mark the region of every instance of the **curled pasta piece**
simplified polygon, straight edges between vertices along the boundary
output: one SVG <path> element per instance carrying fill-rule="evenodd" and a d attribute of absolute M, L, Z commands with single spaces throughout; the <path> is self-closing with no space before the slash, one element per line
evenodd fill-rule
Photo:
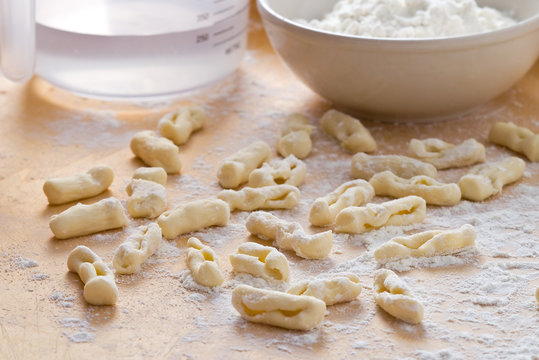
<path fill-rule="evenodd" d="M 259 187 L 279 185 L 287 185 L 298 186 L 303 183 L 307 172 L 307 168 L 304 162 L 298 159 L 293 154 L 284 159 L 271 164 L 267 163 L 264 163 L 261 168 L 253 170 L 249 176 L 248 186 L 253 187 Z"/>
<path fill-rule="evenodd" d="M 230 262 L 235 272 L 239 272 L 248 273 L 269 280 L 288 281 L 290 276 L 289 264 L 285 256 L 273 247 L 265 246 L 252 242 L 248 242 L 240 245 L 235 254 L 229 255 Z"/>
<path fill-rule="evenodd" d="M 511 122 L 496 122 L 491 128 L 489 134 L 489 140 L 493 143 L 504 146 L 514 151 L 525 155 L 530 161 L 537 162 L 539 161 L 539 135 L 524 127 L 520 127 Z"/>
<path fill-rule="evenodd" d="M 457 204 L 461 199 L 461 192 L 459 186 L 453 183 L 447 184 L 439 182 L 434 179 L 424 175 L 415 176 L 409 179 L 405 179 L 397 176 L 389 171 L 384 171 L 373 176 L 369 182 L 375 190 L 376 196 L 389 196 L 397 198 L 403 197 L 411 195 L 416 195 L 422 197 L 428 204 L 445 206 Z"/>
<path fill-rule="evenodd" d="M 472 225 L 466 224 L 457 229 L 447 230 L 435 230 L 418 233 L 408 236 L 403 236 L 395 237 L 383 244 L 374 251 L 374 257 L 378 263 L 384 264 L 389 261 L 412 257 L 428 257 L 453 254 L 461 251 L 466 248 L 474 246 L 476 235 L 475 229 Z"/>
<path fill-rule="evenodd" d="M 296 295 L 309 296 L 313 296 L 325 302 L 327 306 L 339 303 L 352 301 L 361 293 L 362 287 L 357 276 L 353 274 L 334 274 L 325 278 L 321 278 L 303 281 L 292 286 L 287 291 L 288 293 Z"/>
<path fill-rule="evenodd" d="M 409 196 L 379 204 L 370 203 L 363 207 L 349 207 L 344 209 L 337 215 L 336 222 L 336 231 L 347 233 L 362 233 L 371 230 L 378 229 L 385 226 L 394 225 L 401 226 L 423 221 L 426 215 L 426 203 L 423 198 L 416 196 Z"/>
<path fill-rule="evenodd" d="M 267 324 L 289 329 L 302 330 L 310 330 L 322 322 L 326 310 L 326 306 L 324 302 L 312 296 L 298 296 L 276 291 L 256 288 L 246 285 L 240 285 L 233 290 L 232 297 L 232 305 L 239 313 L 242 318 L 248 321 Z"/>
<path fill-rule="evenodd" d="M 377 305 L 391 315 L 399 319 L 412 324 L 417 324 L 422 321 L 424 314 L 424 310 L 423 306 L 413 295 L 411 291 L 408 287 L 393 271 L 385 269 L 379 269 L 374 274 L 374 282 L 373 286 L 374 298 Z"/>
<path fill-rule="evenodd" d="M 218 199 L 204 199 L 193 201 L 180 205 L 173 209 L 167 211 L 160 215 L 157 221 L 163 232 L 163 236 L 168 239 L 172 239 L 182 234 L 188 233 L 212 226 L 225 226 L 228 222 L 230 215 L 230 210 L 227 203 Z"/>
<path fill-rule="evenodd" d="M 362 153 L 356 153 L 351 160 L 351 171 L 352 177 L 368 180 L 377 173 L 388 170 L 401 177 L 408 178 L 418 175 L 425 175 L 435 179 L 437 175 L 437 169 L 432 165 L 409 157 L 398 155 L 370 155 Z"/>
<path fill-rule="evenodd" d="M 133 137 L 130 143 L 130 147 L 134 155 L 140 158 L 144 163 L 153 167 L 162 167 L 167 173 L 172 174 L 179 173 L 181 169 L 181 162 L 178 147 L 173 142 L 166 138 L 158 136 L 155 132 L 148 130 L 136 133 Z"/>
<path fill-rule="evenodd" d="M 216 254 L 210 247 L 202 244 L 200 240 L 194 237 L 190 237 L 187 242 L 188 247 L 189 247 L 187 255 L 187 264 L 195 281 L 199 284 L 204 286 L 213 287 L 221 285 L 224 280 L 223 276 L 219 268 Z"/>
<path fill-rule="evenodd" d="M 90 205 L 85 205 L 80 203 L 69 208 L 57 215 L 52 215 L 49 225 L 53 233 L 57 239 L 65 239 L 73 237 L 87 235 L 102 231 L 126 226 L 128 223 L 128 219 L 119 200 L 111 197 L 100 201 Z"/>
<path fill-rule="evenodd" d="M 359 120 L 348 115 L 332 109 L 329 109 L 322 117 L 320 121 L 321 126 L 324 131 L 337 139 L 341 142 L 341 146 L 346 150 L 353 153 L 360 152 L 372 152 L 376 150 L 377 146 L 369 131 L 365 128 Z"/>
<path fill-rule="evenodd" d="M 277 151 L 281 156 L 286 157 L 293 155 L 298 159 L 302 159 L 308 156 L 312 148 L 312 142 L 310 136 L 314 126 L 308 124 L 308 120 L 301 114 L 291 114 L 285 121 L 281 129 L 281 134 L 277 142 Z"/>
<path fill-rule="evenodd" d="M 116 250 L 113 259 L 113 266 L 117 273 L 124 274 L 131 274 L 135 272 L 140 268 L 141 264 L 157 251 L 162 239 L 162 233 L 160 227 L 155 223 L 150 223 L 148 226 L 144 225 L 137 228 L 134 233 L 129 236 Z"/>
<path fill-rule="evenodd" d="M 223 190 L 216 196 L 221 200 L 225 201 L 229 204 L 231 211 L 237 210 L 250 211 L 261 209 L 291 209 L 296 205 L 299 199 L 300 195 L 299 189 L 291 185 L 277 185 L 273 186 L 267 186 L 259 188 L 255 188 L 245 187 L 239 191 L 231 190 Z"/>
<path fill-rule="evenodd" d="M 142 179 L 132 179 L 130 185 L 131 195 L 127 202 L 127 209 L 130 215 L 135 218 L 141 217 L 154 218 L 160 215 L 166 210 L 167 204 L 167 194 L 164 186 L 155 182 Z"/>
<path fill-rule="evenodd" d="M 218 169 L 217 176 L 221 186 L 228 189 L 237 187 L 248 180 L 250 172 L 262 165 L 262 163 L 269 161 L 271 154 L 271 150 L 268 144 L 262 141 L 257 141 L 242 149 L 223 160 Z"/>
<path fill-rule="evenodd" d="M 345 182 L 336 189 L 325 196 L 316 199 L 313 204 L 310 211 L 309 218 L 310 223 L 316 226 L 325 226 L 333 223 L 338 213 L 345 208 L 351 206 L 360 206 L 371 200 L 374 196 L 374 189 L 369 183 L 361 179 Z"/>
<path fill-rule="evenodd" d="M 115 282 L 113 273 L 103 261 L 92 250 L 85 246 L 80 245 L 73 249 L 70 253 L 67 260 L 67 264 L 69 271 L 77 273 L 84 284 L 83 296 L 88 303 L 94 305 L 114 305 L 118 297 L 118 290 Z"/>
<path fill-rule="evenodd" d="M 98 195 L 107 189 L 112 183 L 114 176 L 113 170 L 109 166 L 101 165 L 93 167 L 83 174 L 79 174 L 67 177 L 55 178 L 51 178 L 46 180 L 43 186 L 43 190 L 48 200 L 49 204 L 56 205 L 78 200 Z"/>
<path fill-rule="evenodd" d="M 169 139 L 177 145 L 182 145 L 187 141 L 192 133 L 202 128 L 206 122 L 207 118 L 205 111 L 200 106 L 186 106 L 178 110 L 167 113 L 158 121 L 158 129 L 161 135 Z"/>
<path fill-rule="evenodd" d="M 159 184 L 166 187 L 167 181 L 167 173 L 163 168 L 159 167 L 141 167 L 136 169 L 131 179 L 139 179 L 151 181 Z M 130 195 L 132 194 L 131 182 L 127 185 L 126 190 L 127 194 Z"/>
<path fill-rule="evenodd" d="M 516 181 L 523 176 L 525 168 L 525 163 L 522 159 L 514 157 L 508 157 L 498 162 L 479 165 L 475 167 L 467 174 L 462 177 L 458 182 L 463 198 L 474 201 L 482 201 L 493 195 L 500 193 L 505 185 Z"/>
<path fill-rule="evenodd" d="M 331 250 L 333 241 L 331 230 L 311 235 L 307 235 L 299 223 L 293 222 L 287 222 L 278 218 L 270 213 L 262 211 L 257 211 L 249 215 L 246 222 L 246 227 L 249 232 L 254 235 L 262 238 L 274 241 L 276 246 L 281 249 L 292 250 L 300 257 L 314 259 L 320 259 L 326 257 Z"/>
<path fill-rule="evenodd" d="M 417 158 L 423 161 L 434 165 L 438 170 L 457 167 L 462 167 L 484 162 L 485 160 L 485 147 L 474 139 L 468 139 L 457 145 L 451 144 L 436 138 L 429 138 L 424 140 L 412 139 L 409 144 L 409 151 L 412 157 Z"/>

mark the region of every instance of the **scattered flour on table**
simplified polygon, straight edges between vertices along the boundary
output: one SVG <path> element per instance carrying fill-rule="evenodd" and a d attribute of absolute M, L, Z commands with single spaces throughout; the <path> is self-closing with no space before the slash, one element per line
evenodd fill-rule
<path fill-rule="evenodd" d="M 69 341 L 76 343 L 85 343 L 92 342 L 95 338 L 95 334 L 92 333 L 93 329 L 89 325 L 88 321 L 75 318 L 63 318 L 58 321 L 61 327 L 70 329 L 74 331 L 72 334 L 66 331 L 62 334 L 67 337 Z"/>
<path fill-rule="evenodd" d="M 17 256 L 13 258 L 12 259 L 12 267 L 16 269 L 24 269 L 36 267 L 39 265 L 38 262 L 32 259 L 23 257 L 21 256 Z"/>
<path fill-rule="evenodd" d="M 477 6 L 476 0 L 340 0 L 335 5 L 332 11 L 324 15 L 322 19 L 314 19 L 309 21 L 302 19 L 296 20 L 301 23 L 318 29 L 342 34 L 381 38 L 425 38 L 459 36 L 496 30 L 516 24 L 515 20 L 493 8 Z"/>
<path fill-rule="evenodd" d="M 72 308 L 74 305 L 75 298 L 74 296 L 65 294 L 59 291 L 55 291 L 48 296 L 49 300 L 64 308 Z"/>

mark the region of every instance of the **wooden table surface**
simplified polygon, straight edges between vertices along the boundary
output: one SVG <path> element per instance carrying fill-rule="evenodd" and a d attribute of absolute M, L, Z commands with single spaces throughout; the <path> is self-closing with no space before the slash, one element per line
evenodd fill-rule
<path fill-rule="evenodd" d="M 231 291 L 243 278 L 235 279 L 227 258 L 246 239 L 253 241 L 243 226 L 247 213 L 235 212 L 228 227 L 208 229 L 195 234 L 215 249 L 227 277 L 223 289 L 210 290 L 194 285 L 185 270 L 186 235 L 172 241 L 164 240 L 160 250 L 134 275 L 116 277 L 120 293 L 117 306 L 87 306 L 82 296 L 82 285 L 77 276 L 67 271 L 67 254 L 79 243 L 89 246 L 109 263 L 116 248 L 136 226 L 149 221 L 131 219 L 128 228 L 66 240 L 55 240 L 48 226 L 49 218 L 74 204 L 49 206 L 41 188 L 46 178 L 83 172 L 98 163 L 112 166 L 116 177 L 108 192 L 82 202 L 87 204 L 112 195 L 126 202 L 125 186 L 136 168 L 143 165 L 129 150 L 129 140 L 136 131 L 154 129 L 162 114 L 184 104 L 202 104 L 210 116 L 207 126 L 180 148 L 183 165 L 182 174 L 168 177 L 169 208 L 186 201 L 214 196 L 220 189 L 215 175 L 220 159 L 259 138 L 275 148 L 276 134 L 286 115 L 295 112 L 304 113 L 316 128 L 313 134 L 314 150 L 307 160 L 308 177 L 297 209 L 274 212 L 285 219 L 299 221 L 309 232 L 321 231 L 308 226 L 307 215 L 312 200 L 350 179 L 349 162 L 351 157 L 318 128 L 318 119 L 331 105 L 310 91 L 282 64 L 269 45 L 256 11 L 252 9 L 247 55 L 239 69 L 221 83 L 180 99 L 154 102 L 115 103 L 81 98 L 50 86 L 38 78 L 19 86 L 0 79 L 0 340 L 0 359 L 140 358 L 189 359 L 314 358 L 418 358 L 431 359 L 484 358 L 538 358 L 539 314 L 533 294 L 539 283 L 539 184 L 539 165 L 528 162 L 525 178 L 503 190 L 502 194 L 480 204 L 463 203 L 454 209 L 429 207 L 432 219 L 412 230 L 428 229 L 447 218 L 448 224 L 469 220 L 466 208 L 477 212 L 474 225 L 481 231 L 498 228 L 507 230 L 507 244 L 494 251 L 487 233 L 478 233 L 478 254 L 454 266 L 416 269 L 402 273 L 424 303 L 426 315 L 422 325 L 405 325 L 376 308 L 372 299 L 372 270 L 377 266 L 372 259 L 371 235 L 336 235 L 334 249 L 328 260 L 303 260 L 286 251 L 294 280 L 344 268 L 357 272 L 365 289 L 353 303 L 331 306 L 321 326 L 304 333 L 244 322 L 230 305 Z M 472 136 L 487 146 L 487 161 L 516 154 L 487 142 L 488 128 L 496 121 L 512 121 L 539 132 L 539 62 L 512 90 L 462 118 L 435 124 L 411 125 L 364 121 L 379 145 L 378 153 L 405 153 L 407 141 L 414 137 L 439 137 L 456 143 Z M 465 279 L 487 279 L 494 268 L 514 285 L 514 291 L 497 293 Z M 468 169 L 441 172 L 442 181 L 455 181 Z M 471 299 L 487 293 L 500 299 L 492 304 Z M 528 227 L 513 224 L 520 214 Z"/>

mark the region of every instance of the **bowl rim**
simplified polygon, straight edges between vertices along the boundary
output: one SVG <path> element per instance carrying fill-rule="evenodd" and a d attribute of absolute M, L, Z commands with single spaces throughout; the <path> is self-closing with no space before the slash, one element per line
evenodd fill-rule
<path fill-rule="evenodd" d="M 363 45 L 384 46 L 388 46 L 395 50 L 401 48 L 408 49 L 412 46 L 417 47 L 431 48 L 435 44 L 439 52 L 441 46 L 448 48 L 458 47 L 459 48 L 490 44 L 494 42 L 501 42 L 513 39 L 535 31 L 539 31 L 539 12 L 529 18 L 507 27 L 491 31 L 464 35 L 445 37 L 405 38 L 378 38 L 345 34 L 335 33 L 310 27 L 291 20 L 279 14 L 271 8 L 266 0 L 257 0 L 257 6 L 263 20 L 272 22 L 278 25 L 282 25 L 286 28 L 307 36 L 316 36 L 326 40 L 343 44 L 356 44 L 361 41 Z"/>

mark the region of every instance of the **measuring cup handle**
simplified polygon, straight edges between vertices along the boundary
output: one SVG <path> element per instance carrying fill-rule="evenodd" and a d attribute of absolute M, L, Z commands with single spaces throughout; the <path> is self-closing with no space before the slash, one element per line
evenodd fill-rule
<path fill-rule="evenodd" d="M 5 77 L 13 81 L 22 82 L 30 79 L 33 74 L 35 59 L 35 0 L 0 0 L 0 67 Z"/>

